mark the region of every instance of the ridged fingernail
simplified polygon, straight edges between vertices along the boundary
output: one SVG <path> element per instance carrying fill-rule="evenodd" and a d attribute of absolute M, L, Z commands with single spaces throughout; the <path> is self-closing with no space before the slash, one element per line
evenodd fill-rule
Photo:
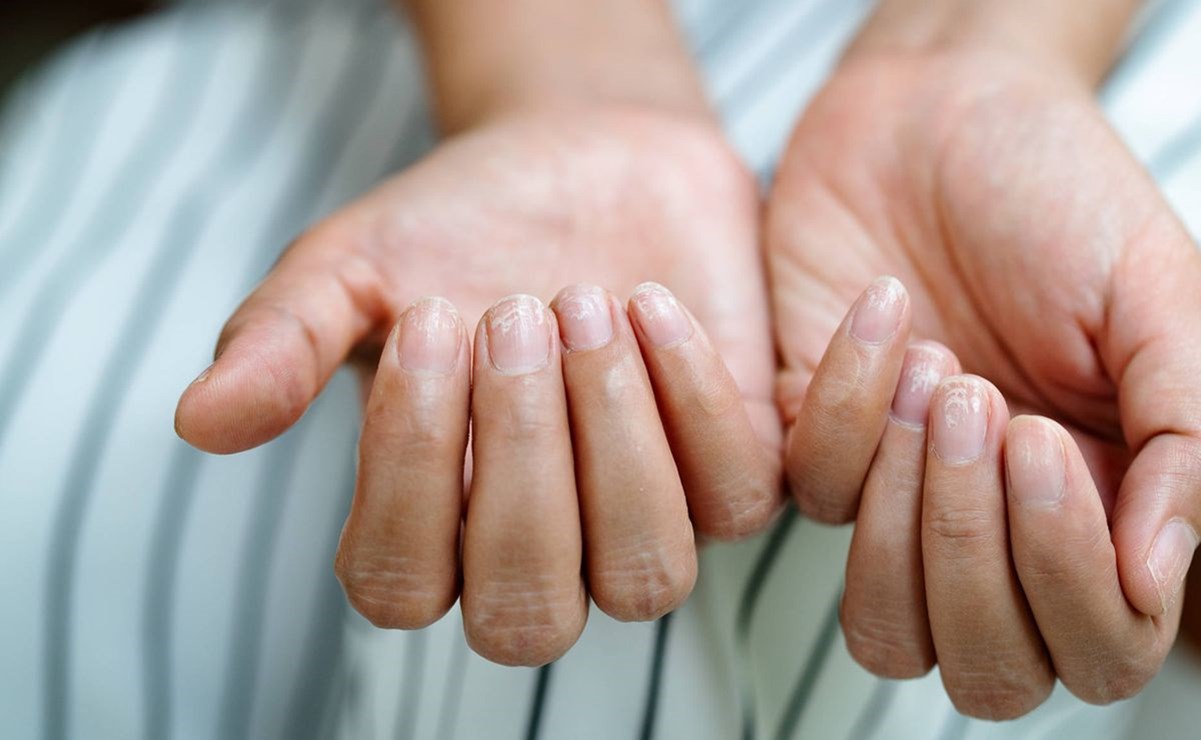
<path fill-rule="evenodd" d="M 850 330 L 852 336 L 862 342 L 877 344 L 886 340 L 893 336 L 899 327 L 902 313 L 907 300 L 906 293 L 900 281 L 893 277 L 885 276 L 876 279 L 867 289 L 858 301 L 853 315 Z"/>
<path fill-rule="evenodd" d="M 614 328 L 607 294 L 599 287 L 581 284 L 568 287 L 557 296 L 552 306 L 557 317 L 564 346 L 569 350 L 578 351 L 600 348 L 608 344 L 613 338 Z"/>
<path fill-rule="evenodd" d="M 1065 491 L 1065 462 L 1062 442 L 1056 428 L 1047 420 L 1026 416 L 1011 423 L 1009 441 L 1005 453 L 1010 493 L 1024 506 L 1039 508 L 1049 508 L 1057 506 L 1062 502 Z"/>
<path fill-rule="evenodd" d="M 458 359 L 461 327 L 457 312 L 450 302 L 440 298 L 426 298 L 418 301 L 407 309 L 401 321 L 398 351 L 400 364 L 406 370 L 417 373 L 448 374 L 454 371 Z"/>
<path fill-rule="evenodd" d="M 962 464 L 976 459 L 983 453 L 989 420 L 989 397 L 982 383 L 976 378 L 964 377 L 946 382 L 936 398 L 936 407 L 931 409 L 931 436 L 935 452 L 943 461 L 952 464 Z"/>
<path fill-rule="evenodd" d="M 691 322 L 672 293 L 657 283 L 648 282 L 640 285 L 635 289 L 631 297 L 635 318 L 643 332 L 656 347 L 667 347 L 683 341 L 692 335 L 693 328 Z"/>
<path fill-rule="evenodd" d="M 1184 579 L 1198 544 L 1198 536 L 1195 530 L 1183 520 L 1173 519 L 1162 528 L 1154 541 L 1148 561 L 1148 568 L 1156 584 L 1163 612 L 1167 613 L 1175 603 L 1183 584 Z"/>
<path fill-rule="evenodd" d="M 922 427 L 926 425 L 929 414 L 930 401 L 937 386 L 946 375 L 950 364 L 946 354 L 929 346 L 915 345 L 907 350 L 903 363 L 900 378 L 894 396 L 891 412 L 894 419 L 909 426 Z"/>
<path fill-rule="evenodd" d="M 493 366 L 502 373 L 515 375 L 529 373 L 544 367 L 548 364 L 551 350 L 550 321 L 544 304 L 535 297 L 527 295 L 516 295 L 501 300 L 489 309 L 486 318 L 486 327 L 490 357 Z"/>

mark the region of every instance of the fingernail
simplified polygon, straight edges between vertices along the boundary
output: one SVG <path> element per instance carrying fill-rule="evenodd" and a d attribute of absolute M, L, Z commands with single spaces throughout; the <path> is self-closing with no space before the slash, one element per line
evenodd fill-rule
<path fill-rule="evenodd" d="M 508 374 L 524 374 L 540 369 L 548 364 L 550 353 L 550 324 L 545 307 L 536 297 L 525 295 L 516 295 L 501 300 L 487 312 L 486 327 L 490 357 L 493 365 L 498 371 Z"/>
<path fill-rule="evenodd" d="M 907 425 L 921 427 L 926 425 L 929 413 L 930 400 L 938 384 L 945 376 L 948 364 L 946 355 L 939 351 L 926 347 L 914 346 L 909 348 L 904 359 L 899 382 L 895 393 L 891 410 L 894 419 Z"/>
<path fill-rule="evenodd" d="M 589 285 L 575 285 L 565 289 L 556 298 L 552 305 L 557 316 L 562 340 L 565 347 L 574 351 L 594 349 L 605 346 L 612 340 L 614 328 L 607 295 L 602 289 Z"/>
<path fill-rule="evenodd" d="M 402 367 L 411 372 L 439 374 L 450 374 L 455 368 L 459 354 L 460 328 L 457 311 L 450 302 L 440 298 L 424 298 L 415 303 L 406 311 L 402 320 L 398 345 L 399 360 Z"/>
<path fill-rule="evenodd" d="M 987 393 L 979 380 L 967 377 L 947 382 L 937 402 L 937 407 L 931 412 L 931 435 L 935 452 L 945 463 L 958 464 L 969 462 L 980 456 L 983 452 L 989 417 L 989 401 Z"/>
<path fill-rule="evenodd" d="M 631 297 L 636 319 L 643 332 L 656 347 L 666 347 L 681 342 L 691 336 L 693 328 L 691 323 L 674 296 L 666 288 L 656 283 L 648 282 L 640 285 L 635 289 Z"/>
<path fill-rule="evenodd" d="M 906 293 L 900 281 L 892 277 L 885 276 L 876 279 L 867 289 L 857 302 L 850 329 L 851 335 L 859 341 L 874 344 L 882 342 L 893 336 L 897 330 L 906 300 Z"/>
<path fill-rule="evenodd" d="M 1058 506 L 1062 502 L 1065 489 L 1065 466 L 1062 442 L 1058 433 L 1051 423 L 1042 419 L 1028 417 L 1017 422 L 1020 433 L 1010 435 L 1011 444 L 1007 447 L 1005 455 L 1011 494 L 1024 506 L 1047 508 Z"/>
<path fill-rule="evenodd" d="M 1168 612 L 1176 601 L 1199 540 L 1196 532 L 1188 523 L 1178 519 L 1173 519 L 1162 528 L 1154 541 L 1148 561 L 1148 568 L 1156 584 L 1163 611 Z"/>

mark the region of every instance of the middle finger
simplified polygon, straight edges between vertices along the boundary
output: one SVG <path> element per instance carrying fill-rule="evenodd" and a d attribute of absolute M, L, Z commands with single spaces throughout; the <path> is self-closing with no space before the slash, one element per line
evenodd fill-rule
<path fill-rule="evenodd" d="M 541 665 L 561 656 L 577 639 L 586 620 L 586 598 L 581 576 L 582 546 L 569 428 L 554 315 L 532 296 L 512 296 L 497 303 L 483 316 L 476 334 L 472 407 L 473 469 L 464 536 L 462 609 L 466 636 L 473 649 L 494 662 L 511 665 Z"/>
<path fill-rule="evenodd" d="M 936 391 L 930 407 L 930 436 L 922 503 L 922 548 L 929 619 L 941 675 L 950 698 L 962 713 L 986 719 L 1008 719 L 1023 715 L 1045 700 L 1054 685 L 1054 674 L 1011 562 L 1001 455 L 1009 414 L 1004 400 L 994 386 L 975 376 L 961 375 L 944 380 Z"/>

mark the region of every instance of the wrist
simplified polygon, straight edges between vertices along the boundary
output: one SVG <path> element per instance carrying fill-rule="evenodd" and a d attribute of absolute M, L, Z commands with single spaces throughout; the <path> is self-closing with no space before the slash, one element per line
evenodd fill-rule
<path fill-rule="evenodd" d="M 459 132 L 498 117 L 531 110 L 577 108 L 594 105 L 640 105 L 674 112 L 712 116 L 699 78 L 664 0 L 608 0 L 604 2 L 563 2 L 559 0 L 512 0 L 503 4 L 488 0 L 408 0 L 407 5 L 419 32 L 436 119 L 443 134 Z"/>
<path fill-rule="evenodd" d="M 845 60 L 882 54 L 916 54 L 1001 53 L 1050 74 L 1068 77 L 1092 89 L 1104 77 L 1115 57 L 1126 30 L 1142 0 L 883 0 L 848 50 Z"/>

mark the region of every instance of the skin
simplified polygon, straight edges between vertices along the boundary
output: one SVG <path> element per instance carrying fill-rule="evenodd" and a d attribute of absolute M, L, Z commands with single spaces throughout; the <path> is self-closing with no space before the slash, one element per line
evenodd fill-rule
<path fill-rule="evenodd" d="M 531 39 L 540 26 L 496 22 L 494 4 L 415 3 L 444 140 L 428 157 L 307 231 L 227 322 L 212 367 L 181 396 L 175 426 L 182 437 L 203 450 L 229 454 L 269 441 L 295 422 L 338 367 L 348 359 L 363 372 L 367 400 L 355 497 L 334 566 L 353 607 L 380 627 L 419 628 L 439 619 L 460 595 L 467 642 L 485 658 L 511 665 L 541 665 L 561 655 L 578 639 L 590 600 L 619 620 L 653 620 L 685 601 L 696 578 L 696 536 L 736 539 L 764 528 L 781 508 L 779 421 L 772 400 L 773 360 L 754 185 L 720 136 L 663 3 L 638 0 L 596 5 L 525 1 L 518 19 L 551 12 L 577 37 L 577 57 Z M 580 293 L 600 294 L 613 329 L 600 346 L 571 346 L 569 332 Z M 514 371 L 512 342 L 536 336 L 539 360 Z M 598 72 L 592 49 L 617 38 L 630 47 Z M 663 308 L 673 308 L 687 335 L 662 344 Z M 638 289 L 648 279 L 672 287 Z"/>
<path fill-rule="evenodd" d="M 776 391 L 791 428 L 785 466 L 800 509 L 823 522 L 857 521 L 841 617 L 849 650 L 862 665 L 884 677 L 922 676 L 937 661 L 951 701 L 965 714 L 998 720 L 1023 715 L 1045 700 L 1057 678 L 1086 702 L 1104 703 L 1132 696 L 1157 672 L 1177 633 L 1183 577 L 1201 529 L 1201 402 L 1193 377 L 1201 359 L 1193 328 L 1201 314 L 1201 255 L 1146 173 L 1107 126 L 1089 88 L 1102 71 L 1103 44 L 1083 26 L 1054 28 L 1054 12 L 1020 43 L 1011 36 L 1017 27 L 978 9 L 932 2 L 957 23 L 948 29 L 937 17 L 889 28 L 878 19 L 913 4 L 887 4 L 801 119 L 780 168 L 769 206 L 767 236 L 782 366 Z M 881 273 L 896 276 L 909 289 L 896 318 L 896 335 L 874 344 L 854 340 L 844 310 Z M 888 389 L 913 387 L 899 371 L 910 338 L 943 344 L 922 423 L 898 424 L 890 414 Z M 968 461 L 938 451 L 966 446 L 965 388 L 971 388 L 988 418 L 983 448 Z M 1096 6 L 1101 18 L 1122 18 L 1120 3 Z M 1167 565 L 1150 559 L 1156 540 L 1169 546 Z"/>
<path fill-rule="evenodd" d="M 653 619 L 686 599 L 696 573 L 694 533 L 733 538 L 759 530 L 777 510 L 780 429 L 771 399 L 772 353 L 756 237 L 755 188 L 724 145 L 673 34 L 665 34 L 662 3 L 544 4 L 528 0 L 501 25 L 488 4 L 414 2 L 445 142 L 425 160 L 306 233 L 226 326 L 214 366 L 182 396 L 176 427 L 201 449 L 230 453 L 267 441 L 294 422 L 341 361 L 351 357 L 371 381 L 356 494 L 336 565 L 352 604 L 379 626 L 418 628 L 438 618 L 461 592 L 467 639 L 480 654 L 502 663 L 536 665 L 563 654 L 582 630 L 589 598 L 618 619 Z M 954 704 L 974 717 L 1014 718 L 1038 706 L 1058 678 L 1080 697 L 1101 703 L 1133 694 L 1155 673 L 1177 630 L 1180 567 L 1161 586 L 1146 563 L 1155 536 L 1169 520 L 1197 530 L 1197 397 L 1189 382 L 1201 358 L 1186 335 L 1199 313 L 1198 259 L 1181 226 L 1097 112 L 1090 93 L 1134 4 L 1107 0 L 1080 14 L 1071 2 L 885 2 L 795 131 L 769 202 L 766 234 L 780 362 L 774 393 L 790 433 L 783 459 L 795 499 L 808 515 L 829 522 L 857 521 L 841 618 L 852 655 L 875 674 L 921 676 L 937 661 Z M 537 315 L 549 338 L 537 364 L 506 370 L 489 322 L 513 307 L 497 298 L 521 290 L 544 298 L 580 279 Z M 405 307 L 434 285 L 453 311 L 440 325 L 454 362 L 438 372 L 406 365 L 407 327 L 431 302 Z M 682 335 L 662 342 L 636 296 L 623 310 L 619 302 L 646 278 L 671 286 L 686 318 Z M 573 346 L 571 296 L 599 292 L 613 331 L 605 343 Z M 978 449 L 966 458 L 964 408 L 982 414 Z M 538 35 L 537 12 L 566 13 L 552 42 Z M 469 418 L 473 456 L 463 484 Z M 624 53 L 609 53 L 615 38 L 632 41 Z"/>

